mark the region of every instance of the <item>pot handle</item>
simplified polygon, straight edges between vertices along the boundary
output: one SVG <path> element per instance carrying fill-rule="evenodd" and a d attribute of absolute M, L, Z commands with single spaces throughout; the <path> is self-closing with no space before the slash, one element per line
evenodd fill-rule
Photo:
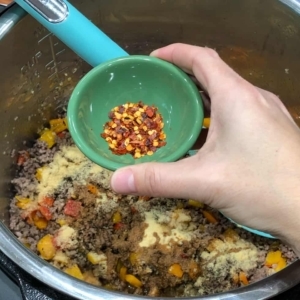
<path fill-rule="evenodd" d="M 94 67 L 101 63 L 111 59 L 129 55 L 127 53 L 74 7 L 70 3 L 65 0 L 16 0 L 15 2 L 17 3 L 51 32 L 55 34 L 59 39 L 69 47 L 83 59 Z"/>
<path fill-rule="evenodd" d="M 299 14 L 300 14 L 300 0 L 278 0 L 281 2 L 285 4 L 290 7 Z"/>
<path fill-rule="evenodd" d="M 11 279 L 15 281 L 20 288 L 23 300 L 34 300 L 39 299 L 50 300 L 55 299 L 66 300 L 70 300 L 71 298 L 58 292 L 55 290 L 40 282 L 32 276 L 19 267 L 5 255 L 0 250 L 0 266 L 2 271 L 8 275 Z"/>
<path fill-rule="evenodd" d="M 4 6 L 4 7 L 8 6 L 13 3 L 13 0 L 0 0 L 0 6 Z"/>
<path fill-rule="evenodd" d="M 5 9 L 8 7 L 6 6 L 1 6 L 1 3 L 0 6 L 0 13 L 2 13 L 0 17 L 0 40 L 9 32 L 11 28 L 19 22 L 26 14 L 26 13 L 22 8 L 17 5 L 12 5 L 9 9 Z M 0 1 L 4 1 L 2 0 L 0 0 Z"/>
<path fill-rule="evenodd" d="M 14 2 L 11 0 L 0 0 L 0 14 L 4 12 L 8 7 L 9 6 Z"/>

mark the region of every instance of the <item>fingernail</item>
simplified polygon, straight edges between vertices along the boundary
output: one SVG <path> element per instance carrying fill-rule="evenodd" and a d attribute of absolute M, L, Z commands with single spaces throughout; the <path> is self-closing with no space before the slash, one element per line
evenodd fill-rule
<path fill-rule="evenodd" d="M 155 58 L 158 54 L 158 50 L 154 50 L 154 51 L 150 53 L 150 56 L 155 56 Z"/>
<path fill-rule="evenodd" d="M 125 194 L 131 194 L 136 192 L 136 190 L 133 173 L 131 169 L 125 169 L 123 170 L 119 170 L 114 173 L 111 179 L 111 186 L 114 191 L 118 193 Z"/>

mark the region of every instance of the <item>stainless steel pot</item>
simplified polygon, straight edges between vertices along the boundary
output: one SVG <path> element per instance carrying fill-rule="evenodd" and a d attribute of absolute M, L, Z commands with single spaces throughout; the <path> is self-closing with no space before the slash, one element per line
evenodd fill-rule
<path fill-rule="evenodd" d="M 147 54 L 153 49 L 174 42 L 182 42 L 213 47 L 217 49 L 222 57 L 243 76 L 254 84 L 279 94 L 297 122 L 300 120 L 300 87 L 299 83 L 300 73 L 300 0 L 275 1 L 271 0 L 148 0 L 141 1 L 131 0 L 96 0 L 90 1 L 74 0 L 70 1 L 98 26 L 131 54 Z M 12 5 L 0 17 L 0 88 L 1 92 L 0 101 L 1 106 L 0 117 L 0 250 L 27 272 L 53 288 L 79 299 L 141 299 L 141 297 L 116 293 L 95 287 L 69 277 L 39 258 L 21 245 L 8 228 L 8 210 L 11 193 L 10 181 L 14 175 L 15 151 L 24 147 L 24 143 L 34 139 L 38 128 L 54 116 L 57 109 L 65 104 L 75 83 L 91 68 L 16 5 Z M 283 291 L 300 282 L 300 262 L 296 261 L 281 272 L 246 287 L 221 294 L 207 297 L 205 299 L 266 299 Z"/>

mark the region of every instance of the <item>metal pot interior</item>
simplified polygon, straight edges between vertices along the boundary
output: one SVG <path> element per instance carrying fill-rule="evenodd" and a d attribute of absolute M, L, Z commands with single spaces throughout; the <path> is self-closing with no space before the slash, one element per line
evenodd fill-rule
<path fill-rule="evenodd" d="M 215 48 L 226 62 L 241 75 L 252 83 L 279 95 L 299 125 L 300 107 L 299 99 L 300 87 L 298 80 L 300 73 L 299 47 L 300 43 L 300 18 L 295 10 L 300 7 L 298 1 L 283 1 L 293 6 L 294 10 L 279 1 L 269 0 L 193 0 L 189 1 L 171 0 L 156 0 L 138 1 L 132 0 L 92 1 L 72 0 L 72 4 L 80 10 L 114 40 L 132 54 L 148 54 L 154 49 L 175 42 L 187 43 Z M 1 140 L 0 147 L 0 213 L 2 237 L 11 240 L 10 246 L 1 238 L 0 248 L 13 259 L 18 260 L 17 256 L 9 255 L 14 246 L 22 257 L 27 255 L 35 261 L 31 265 L 33 269 L 39 264 L 43 268 L 46 264 L 27 252 L 7 230 L 9 199 L 12 195 L 10 182 L 15 173 L 16 152 L 28 145 L 36 136 L 37 130 L 66 105 L 71 91 L 80 78 L 91 68 L 28 15 L 26 16 L 5 35 L 0 44 L 0 88 L 1 92 L 0 131 Z M 300 267 L 297 261 L 280 275 L 264 280 L 268 287 L 274 286 L 273 293 L 284 289 L 300 281 L 300 274 L 291 281 L 285 280 L 288 273 L 295 275 Z M 271 291 L 260 294 L 253 298 L 259 299 L 270 295 Z M 35 276 L 41 275 L 37 270 L 27 270 Z M 48 283 L 60 289 L 64 289 L 57 283 Z M 79 298 L 83 297 L 78 290 L 74 295 Z M 86 284 L 79 283 L 78 287 L 86 289 Z M 18 261 L 22 267 L 27 265 Z M 96 290 L 87 288 L 89 292 Z"/>

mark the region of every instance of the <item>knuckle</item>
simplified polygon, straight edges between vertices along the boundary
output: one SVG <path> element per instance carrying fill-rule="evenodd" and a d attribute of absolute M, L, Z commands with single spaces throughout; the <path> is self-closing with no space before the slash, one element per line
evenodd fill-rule
<path fill-rule="evenodd" d="M 155 166 L 151 165 L 147 165 L 149 166 L 145 169 L 144 178 L 144 183 L 146 196 L 155 196 L 159 193 L 159 189 L 161 185 L 161 177 L 159 173 L 155 168 Z"/>
<path fill-rule="evenodd" d="M 267 94 L 270 98 L 274 99 L 279 100 L 279 97 L 273 93 L 269 91 L 266 91 L 266 96 Z"/>
<path fill-rule="evenodd" d="M 267 92 L 266 96 L 270 98 L 268 99 L 270 99 L 281 106 L 282 103 L 279 97 L 273 93 L 268 91 Z"/>
<path fill-rule="evenodd" d="M 208 57 L 209 56 L 213 58 L 219 58 L 219 55 L 216 50 L 213 49 L 208 47 L 205 47 L 204 50 Z"/>

